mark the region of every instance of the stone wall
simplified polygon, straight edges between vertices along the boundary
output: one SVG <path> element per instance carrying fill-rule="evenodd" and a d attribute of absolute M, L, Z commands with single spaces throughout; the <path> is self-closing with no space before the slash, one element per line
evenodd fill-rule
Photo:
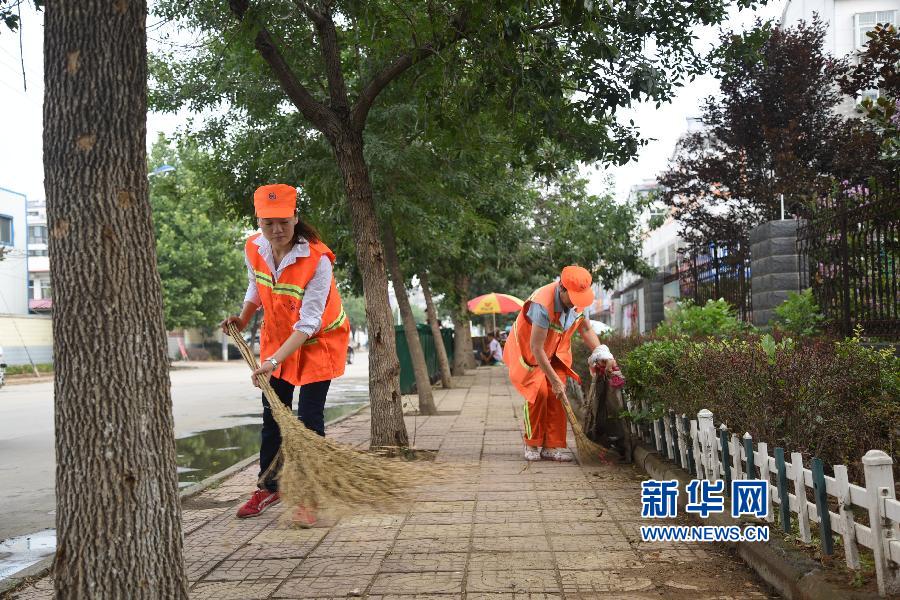
<path fill-rule="evenodd" d="M 786 300 L 789 292 L 800 292 L 800 274 L 797 244 L 797 232 L 799 220 L 778 220 L 762 224 L 751 230 L 750 235 L 752 261 L 751 266 L 751 275 L 753 318 L 753 324 L 757 326 L 765 326 L 775 317 L 774 309 Z"/>

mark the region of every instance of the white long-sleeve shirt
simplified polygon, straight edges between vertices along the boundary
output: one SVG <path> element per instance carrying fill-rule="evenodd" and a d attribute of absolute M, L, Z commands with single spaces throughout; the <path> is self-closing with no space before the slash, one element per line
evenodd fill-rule
<path fill-rule="evenodd" d="M 312 336 L 321 329 L 322 316 L 330 290 L 333 271 L 332 263 L 327 256 L 321 256 L 315 272 L 305 289 L 301 308 L 298 314 L 298 320 L 292 328 Z M 304 258 L 310 255 L 309 243 L 303 238 L 285 255 L 276 269 L 274 263 L 274 257 L 270 243 L 263 236 L 259 236 L 254 242 L 272 274 L 273 282 L 277 282 L 284 269 L 293 264 L 300 258 Z M 245 254 L 245 262 L 248 272 L 248 287 L 244 301 L 262 306 L 257 287 L 255 273 Z"/>

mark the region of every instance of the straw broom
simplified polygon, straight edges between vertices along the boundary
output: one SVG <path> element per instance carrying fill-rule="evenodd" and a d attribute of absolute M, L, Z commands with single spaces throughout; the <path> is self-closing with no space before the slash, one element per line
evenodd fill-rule
<path fill-rule="evenodd" d="M 576 442 L 576 446 L 579 462 L 583 464 L 589 464 L 598 462 L 608 464 L 615 462 L 618 458 L 618 453 L 613 450 L 596 443 L 587 436 L 578 420 L 570 403 L 565 393 L 558 396 L 564 408 L 575 437 Z"/>
<path fill-rule="evenodd" d="M 280 453 L 282 458 L 278 478 L 282 501 L 291 506 L 320 507 L 339 512 L 357 506 L 368 506 L 374 508 L 389 508 L 408 498 L 411 488 L 439 476 L 444 470 L 430 465 L 416 464 L 360 451 L 320 436 L 303 425 L 290 409 L 281 402 L 266 378 L 259 377 L 258 382 L 268 402 L 274 418 L 280 429 L 282 440 Z M 228 331 L 248 365 L 255 371 L 258 367 L 257 360 L 235 326 L 229 323 Z"/>

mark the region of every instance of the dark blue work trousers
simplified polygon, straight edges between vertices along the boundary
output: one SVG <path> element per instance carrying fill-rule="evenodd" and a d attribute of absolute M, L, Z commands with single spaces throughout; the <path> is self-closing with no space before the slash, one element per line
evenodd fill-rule
<path fill-rule="evenodd" d="M 324 410 L 327 394 L 331 380 L 305 384 L 300 387 L 297 415 L 300 420 L 306 427 L 324 437 L 325 433 Z M 263 394 L 262 402 L 264 407 L 260 449 L 260 479 L 267 471 L 277 455 L 282 440 L 279 428 L 273 416 L 267 400 Z M 283 404 L 292 410 L 293 395 L 295 386 L 287 381 L 271 376 L 270 384 Z M 272 492 L 278 489 L 277 468 L 268 474 L 261 485 Z"/>

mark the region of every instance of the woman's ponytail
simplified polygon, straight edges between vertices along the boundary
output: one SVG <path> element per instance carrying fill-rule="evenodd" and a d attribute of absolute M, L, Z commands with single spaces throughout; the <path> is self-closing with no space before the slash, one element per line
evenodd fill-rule
<path fill-rule="evenodd" d="M 317 230 L 311 225 L 304 221 L 298 215 L 298 221 L 294 228 L 292 243 L 295 244 L 299 243 L 301 238 L 305 239 L 310 243 L 319 242 L 321 238 Z"/>

